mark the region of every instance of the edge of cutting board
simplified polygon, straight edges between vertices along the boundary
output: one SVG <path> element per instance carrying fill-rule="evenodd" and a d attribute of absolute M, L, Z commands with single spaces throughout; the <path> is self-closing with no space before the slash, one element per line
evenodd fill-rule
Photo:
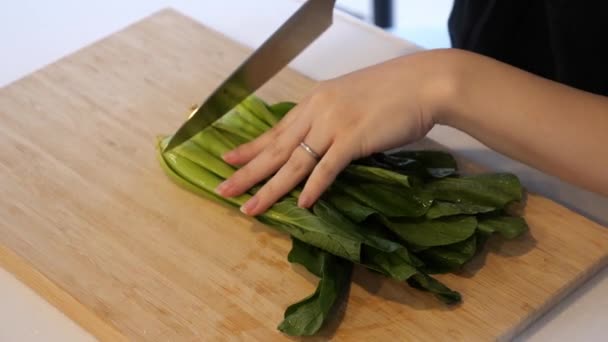
<path fill-rule="evenodd" d="M 31 264 L 11 250 L 0 244 L 0 267 L 2 267 L 12 274 L 19 280 L 38 294 L 43 299 L 67 316 L 88 332 L 97 338 L 103 341 L 128 341 L 128 339 L 112 326 L 108 324 L 93 312 L 83 305 L 66 291 L 50 280 L 41 273 Z"/>
<path fill-rule="evenodd" d="M 508 341 L 517 336 L 531 325 L 539 320 L 558 304 L 579 288 L 605 267 L 608 267 L 608 250 L 601 259 L 599 259 L 589 268 L 581 272 L 580 276 L 576 278 L 571 282 L 563 285 L 556 295 L 554 296 L 540 307 L 515 325 L 512 329 L 497 337 L 497 341 Z M 408 148 L 418 148 L 437 149 L 447 151 L 453 154 L 458 164 L 458 168 L 466 173 L 477 173 L 494 171 L 491 168 L 474 163 L 464 157 L 457 152 L 451 150 L 446 146 L 427 137 L 413 144 Z M 547 202 L 557 207 L 564 212 L 580 218 L 586 224 L 597 228 L 606 230 L 608 228 L 577 212 L 551 199 L 532 192 L 526 192 L 526 203 L 530 200 Z"/>
<path fill-rule="evenodd" d="M 497 341 L 510 341 L 546 315 L 562 301 L 566 299 L 583 285 L 597 274 L 603 269 L 608 266 L 608 250 L 602 258 L 597 260 L 592 266 L 585 270 L 576 278 L 571 282 L 563 285 L 560 289 L 551 299 L 547 301 L 534 312 L 532 312 L 527 317 L 516 324 L 510 331 L 506 331 L 503 335 L 498 336 Z M 579 216 L 587 221 L 588 224 L 595 226 L 599 229 L 608 229 L 596 222 L 591 220 L 568 208 L 563 206 L 552 200 L 535 194 L 530 193 L 528 196 L 535 197 L 536 200 L 540 200 L 550 202 L 558 206 L 574 215 Z"/>
<path fill-rule="evenodd" d="M 35 292 L 40 297 L 97 339 L 101 341 L 130 341 L 118 329 L 81 303 L 64 289 L 51 280 L 38 270 L 24 257 L 0 243 L 0 266 L 10 273 L 23 284 Z M 77 54 L 129 29 L 156 16 L 161 16 L 165 14 L 172 14 L 181 16 L 192 20 L 203 26 L 208 30 L 223 37 L 246 50 L 251 50 L 246 46 L 237 42 L 224 34 L 210 27 L 204 25 L 186 14 L 169 7 L 165 7 L 139 19 L 120 29 L 114 31 L 103 37 L 94 40 L 62 57 L 50 62 L 15 80 L 5 85 L 0 87 L 2 89 L 28 78 L 40 71 L 59 63 L 73 55 Z M 294 72 L 297 77 L 306 79 L 312 82 L 317 82 L 307 76 Z M 192 108 L 184 108 L 185 113 Z"/>
<path fill-rule="evenodd" d="M 130 341 L 122 334 L 112 325 L 105 321 L 62 288 L 45 276 L 19 254 L 0 243 L 0 266 L 6 270 L 26 286 L 32 290 L 43 299 L 100 341 Z M 165 7 L 105 36 L 95 40 L 79 48 L 58 59 L 47 64 L 19 78 L 0 88 L 0 90 L 29 77 L 39 71 L 58 63 L 71 56 L 89 48 L 105 40 L 155 16 L 165 13 L 172 13 L 187 17 L 188 16 L 170 7 Z"/>
<path fill-rule="evenodd" d="M 40 272 L 24 258 L 5 246 L 0 245 L 0 266 L 6 269 L 48 302 L 57 308 L 80 326 L 102 341 L 124 341 L 128 339 L 111 324 L 81 303 L 64 289 L 49 279 Z M 511 339 L 545 314 L 552 308 L 594 275 L 608 263 L 608 250 L 605 255 L 589 268 L 581 272 L 579 277 L 561 287 L 556 295 L 536 310 L 499 336 L 498 340 L 506 340 Z M 533 194 L 527 195 L 534 201 L 542 201 L 549 202 L 558 207 L 565 213 L 572 213 L 578 217 L 587 224 L 603 230 L 607 228 L 547 198 Z M 72 55 L 112 36 L 128 29 L 140 22 L 164 13 L 173 13 L 183 16 L 187 16 L 170 8 L 166 8 L 156 12 L 133 23 L 126 27 L 71 53 Z M 464 169 L 478 171 L 484 169 L 463 158 L 457 158 L 459 163 Z M 444 146 L 427 138 L 416 146 L 423 146 L 449 150 Z M 65 57 L 50 64 L 51 65 L 62 61 Z M 451 151 L 454 155 L 458 156 L 457 152 Z M 205 26 L 206 29 L 217 32 Z M 299 75 L 304 78 L 311 79 L 305 76 Z"/>

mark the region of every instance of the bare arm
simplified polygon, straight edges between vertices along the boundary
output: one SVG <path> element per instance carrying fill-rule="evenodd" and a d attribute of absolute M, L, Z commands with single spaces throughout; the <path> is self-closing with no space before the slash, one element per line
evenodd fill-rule
<path fill-rule="evenodd" d="M 271 178 L 241 210 L 250 215 L 260 214 L 304 179 L 309 177 L 297 203 L 303 207 L 310 207 L 341 171 L 351 160 L 410 143 L 425 136 L 435 123 L 449 125 L 468 133 L 493 149 L 532 166 L 599 193 L 608 195 L 608 98 L 583 92 L 533 75 L 486 57 L 458 50 L 449 49 L 424 52 L 399 58 L 322 83 L 274 128 L 252 142 L 243 145 L 223 157 L 227 162 L 243 166 L 233 176 L 218 187 L 217 192 L 224 196 L 237 196 L 264 179 Z M 302 141 L 323 157 L 317 161 L 299 147 Z"/>
<path fill-rule="evenodd" d="M 460 51 L 453 51 L 453 92 L 441 101 L 443 108 L 436 113 L 436 122 L 454 127 L 468 133 L 494 150 L 570 182 L 608 196 L 608 97 L 592 94 L 541 78 L 513 67 L 479 55 Z"/>

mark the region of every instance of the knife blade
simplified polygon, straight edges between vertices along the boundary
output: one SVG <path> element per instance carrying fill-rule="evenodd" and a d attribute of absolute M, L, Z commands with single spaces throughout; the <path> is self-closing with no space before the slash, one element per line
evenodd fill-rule
<path fill-rule="evenodd" d="M 171 150 L 196 134 L 233 108 L 254 92 L 282 69 L 331 25 L 335 0 L 308 0 L 269 38 L 240 65 L 202 104 L 178 130 L 173 136 L 166 147 L 165 152 Z"/>

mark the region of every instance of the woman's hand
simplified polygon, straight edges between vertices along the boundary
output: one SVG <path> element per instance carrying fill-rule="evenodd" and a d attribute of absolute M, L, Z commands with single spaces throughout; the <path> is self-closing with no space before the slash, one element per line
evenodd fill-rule
<path fill-rule="evenodd" d="M 570 182 L 608 196 L 608 179 L 605 175 L 608 159 L 605 149 L 608 143 L 608 97 L 582 91 L 534 75 L 487 57 L 461 50 L 448 49 L 423 52 L 403 57 L 322 83 L 269 132 L 225 155 L 225 160 L 234 165 L 245 165 L 218 187 L 217 192 L 223 196 L 237 196 L 259 182 L 275 174 L 241 209 L 248 215 L 259 215 L 309 175 L 298 204 L 303 207 L 310 207 L 351 160 L 407 144 L 423 137 L 435 123 L 448 125 L 464 131 L 492 149 Z M 318 161 L 301 147 L 302 141 L 323 157 Z"/>
<path fill-rule="evenodd" d="M 429 51 L 397 59 L 331 80 L 320 83 L 306 99 L 302 101 L 271 130 L 253 141 L 238 147 L 224 156 L 225 161 L 232 165 L 245 165 L 218 187 L 217 193 L 227 197 L 240 195 L 262 180 L 272 177 L 240 210 L 249 215 L 261 214 L 308 176 L 309 177 L 298 201 L 300 207 L 309 207 L 316 201 L 335 178 L 352 160 L 407 144 L 425 136 L 434 124 L 433 113 L 437 110 L 435 98 L 438 92 L 450 86 L 445 81 L 445 51 Z M 319 160 L 300 146 L 302 141 L 320 156 Z"/>

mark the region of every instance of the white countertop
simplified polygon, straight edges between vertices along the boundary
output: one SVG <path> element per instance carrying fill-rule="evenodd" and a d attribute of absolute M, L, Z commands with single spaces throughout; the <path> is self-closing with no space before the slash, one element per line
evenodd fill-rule
<path fill-rule="evenodd" d="M 63 0 L 48 1 L 20 0 L 4 5 L 0 15 L 0 86 L 5 85 L 120 29 L 164 7 L 170 6 L 246 45 L 256 47 L 284 21 L 299 5 L 295 0 L 226 0 L 220 1 L 146 0 L 92 2 Z M 344 20 L 337 20 L 325 34 L 292 63 L 292 67 L 313 78 L 326 79 L 397 56 L 416 51 L 416 46 L 354 19 L 341 15 Z M 90 341 L 92 337 L 10 274 L 0 268 L 0 341 Z M 603 341 L 608 334 L 608 267 L 571 295 L 516 339 L 530 341 L 568 341 L 572 340 Z M 470 159 L 497 169 L 518 173 L 527 188 L 559 202 L 603 224 L 608 226 L 608 199 L 574 187 L 492 152 L 470 137 L 447 127 L 437 127 L 430 133 L 430 137 L 465 155 Z"/>

